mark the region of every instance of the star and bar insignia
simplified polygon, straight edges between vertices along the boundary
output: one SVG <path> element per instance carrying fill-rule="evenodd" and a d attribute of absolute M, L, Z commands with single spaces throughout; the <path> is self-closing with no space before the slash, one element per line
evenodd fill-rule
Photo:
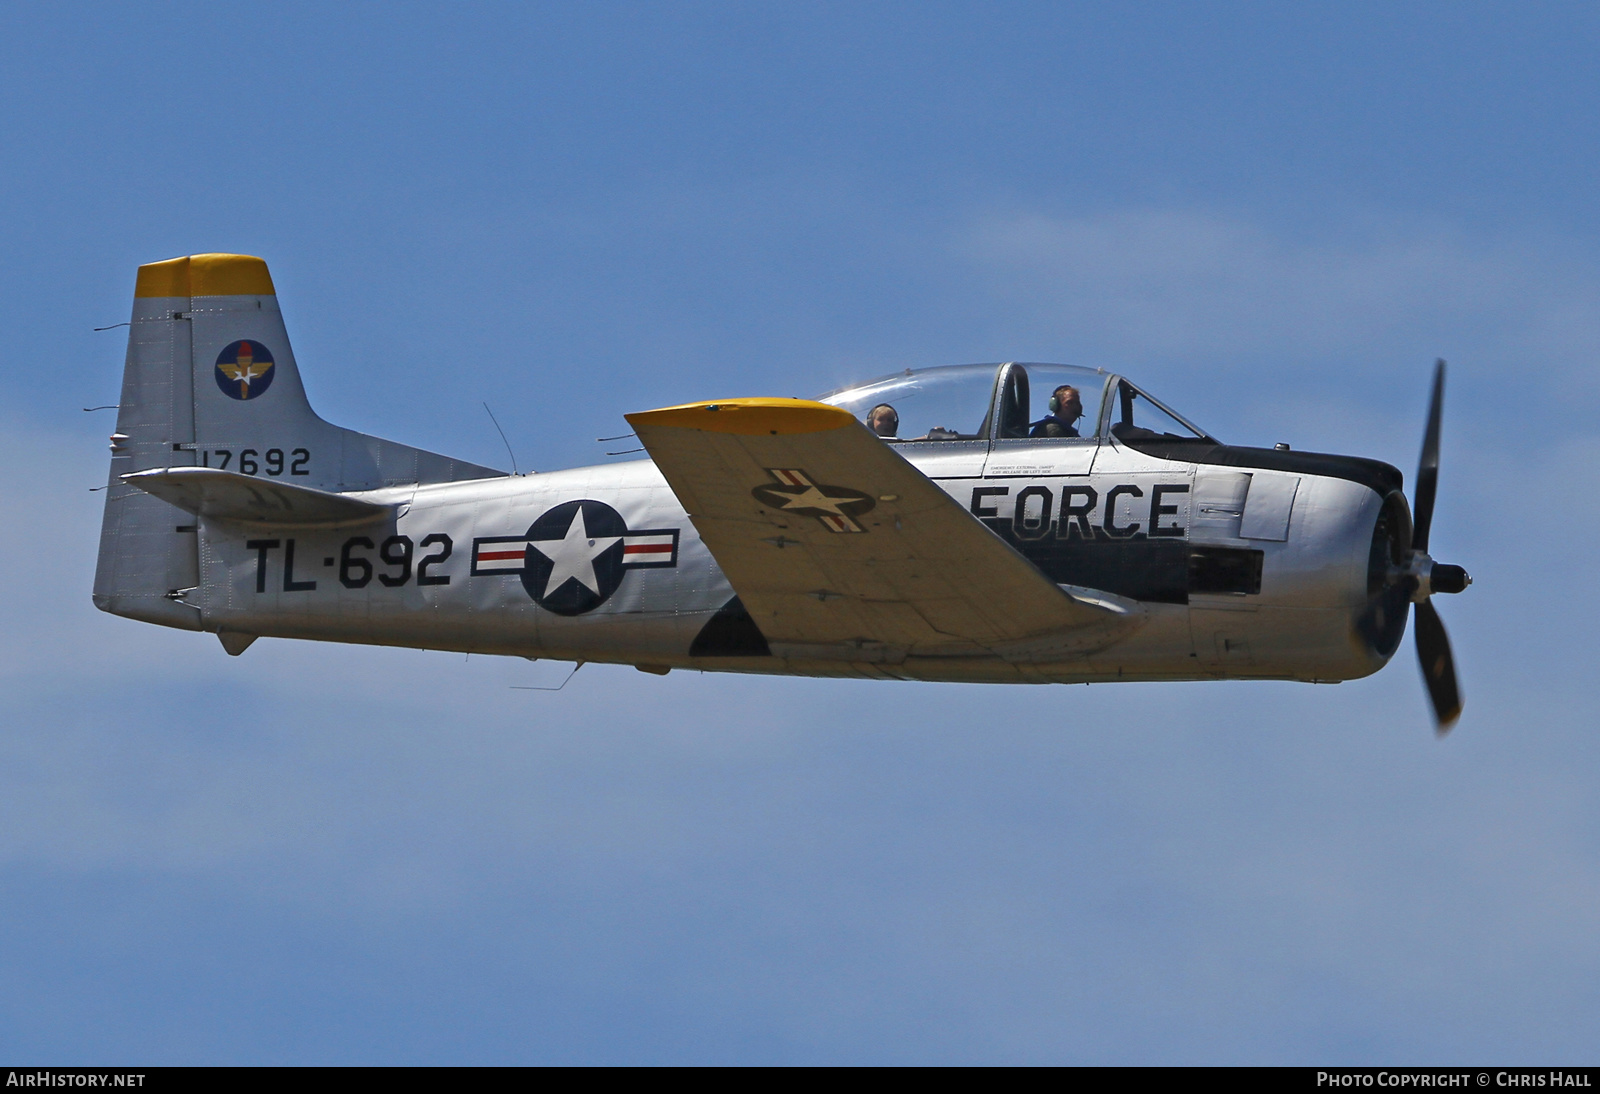
<path fill-rule="evenodd" d="M 532 599 L 545 609 L 561 615 L 578 615 L 593 610 L 615 593 L 628 570 L 677 566 L 679 529 L 629 529 L 620 514 L 603 502 L 587 499 L 562 503 L 545 512 L 521 535 L 474 538 L 470 576 L 517 575 Z"/>
<path fill-rule="evenodd" d="M 828 530 L 837 533 L 859 533 L 867 530 L 854 519 L 873 509 L 877 501 L 870 495 L 848 487 L 817 484 L 808 473 L 801 469 L 770 469 L 766 470 L 774 479 L 776 483 L 757 486 L 750 492 L 757 500 L 777 510 L 816 517 Z"/>

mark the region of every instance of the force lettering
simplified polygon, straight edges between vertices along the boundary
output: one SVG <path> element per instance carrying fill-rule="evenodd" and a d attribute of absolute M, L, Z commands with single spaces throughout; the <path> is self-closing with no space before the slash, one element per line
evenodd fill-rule
<path fill-rule="evenodd" d="M 1030 485 L 1012 493 L 1012 487 L 984 486 L 973 488 L 969 511 L 987 524 L 1009 525 L 1009 531 L 1019 539 L 1040 539 L 1050 535 L 1062 539 L 1184 538 L 1187 532 L 1189 483 L 1162 483 L 1153 485 L 1117 484 L 1101 494 L 1093 485 L 1075 484 L 1062 486 Z"/>

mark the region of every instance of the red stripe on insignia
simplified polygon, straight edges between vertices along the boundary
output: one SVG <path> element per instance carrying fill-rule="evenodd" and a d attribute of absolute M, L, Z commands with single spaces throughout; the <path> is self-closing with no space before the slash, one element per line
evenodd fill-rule
<path fill-rule="evenodd" d="M 671 543 L 656 544 L 630 545 L 624 548 L 624 555 L 651 553 L 663 553 L 670 554 L 674 548 Z"/>
<path fill-rule="evenodd" d="M 480 561 L 511 560 L 525 558 L 525 547 L 512 551 L 480 551 L 478 557 Z"/>

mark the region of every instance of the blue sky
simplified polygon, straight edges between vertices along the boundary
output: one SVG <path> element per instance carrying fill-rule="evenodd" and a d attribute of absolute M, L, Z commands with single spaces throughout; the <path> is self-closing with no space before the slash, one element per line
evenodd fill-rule
<path fill-rule="evenodd" d="M 1014 5 L 46 6 L 0 12 L 0 313 L 6 334 L 0 393 L 7 596 L 0 671 L 0 1057 L 53 1062 L 1593 1062 L 1600 1039 L 1600 833 L 1592 662 L 1600 485 L 1597 15 L 1582 5 Z M 711 396 L 813 393 L 908 366 L 1005 359 L 1057 360 L 1122 369 L 1226 440 L 1368 454 L 1414 469 L 1432 358 L 1452 361 L 1436 549 L 1479 582 L 1441 607 L 1455 643 L 1468 709 L 1452 737 L 1434 742 L 1409 645 L 1379 676 L 1335 687 L 1233 683 L 1022 688 L 782 680 L 585 667 L 559 694 L 511 690 L 561 680 L 563 667 L 263 640 L 234 660 L 213 639 L 102 616 L 88 602 L 110 417 L 79 410 L 116 399 L 125 320 L 138 263 L 214 249 L 268 259 L 313 403 L 331 421 L 482 462 L 504 462 L 490 402 L 526 469 L 594 463 L 628 411 Z"/>

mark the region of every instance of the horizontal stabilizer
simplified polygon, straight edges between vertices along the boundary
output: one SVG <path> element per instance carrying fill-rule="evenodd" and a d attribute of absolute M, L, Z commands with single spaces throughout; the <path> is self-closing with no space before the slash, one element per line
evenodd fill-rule
<path fill-rule="evenodd" d="M 844 409 L 801 400 L 745 399 L 669 408 L 626 416 L 741 600 L 774 649 L 859 651 L 859 659 L 913 655 L 960 656 L 992 652 L 1101 647 L 1143 621 L 1114 604 L 1089 603 L 1069 595 Z"/>
<path fill-rule="evenodd" d="M 123 481 L 188 512 L 210 520 L 261 525 L 304 527 L 330 527 L 373 523 L 390 515 L 394 507 L 294 484 L 204 467 L 176 467 L 143 471 L 122 476 Z"/>

